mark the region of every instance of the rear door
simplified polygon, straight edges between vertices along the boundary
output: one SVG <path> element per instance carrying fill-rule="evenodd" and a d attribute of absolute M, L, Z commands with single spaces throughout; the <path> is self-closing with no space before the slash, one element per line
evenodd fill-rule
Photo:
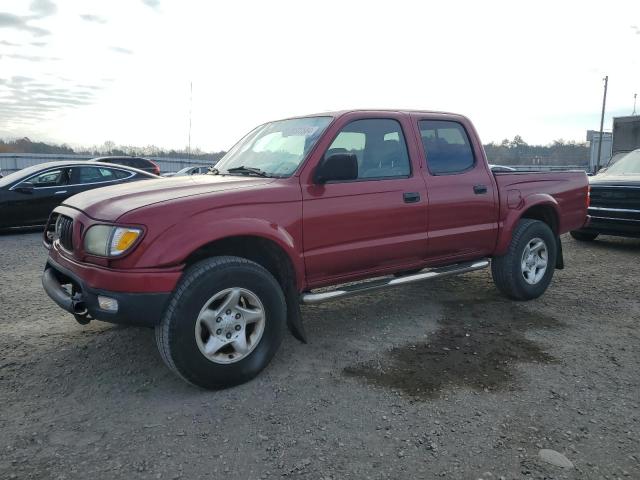
<path fill-rule="evenodd" d="M 132 174 L 121 169 L 98 166 L 81 166 L 74 168 L 72 179 L 72 186 L 69 193 L 72 195 L 84 191 L 99 187 L 121 183 Z"/>
<path fill-rule="evenodd" d="M 423 151 L 424 159 L 427 168 L 423 169 L 429 197 L 428 215 L 429 259 L 446 261 L 471 258 L 488 255 L 494 251 L 498 230 L 498 217 L 497 194 L 494 179 L 485 160 L 481 145 L 472 141 L 473 130 L 470 123 L 459 118 L 446 119 L 414 116 Z"/>
<path fill-rule="evenodd" d="M 426 255 L 426 191 L 424 182 L 412 161 L 416 156 L 415 145 L 406 145 L 407 131 L 411 132 L 407 117 L 389 114 L 386 118 L 365 118 L 341 119 L 327 133 L 331 140 L 329 146 L 318 146 L 319 154 L 315 160 L 308 163 L 301 179 L 303 194 L 303 240 L 308 281 L 312 285 L 333 283 L 360 274 L 396 269 L 400 266 L 408 266 L 423 262 Z M 358 159 L 358 180 L 315 184 L 312 173 L 319 160 L 334 153 L 354 153 Z"/>

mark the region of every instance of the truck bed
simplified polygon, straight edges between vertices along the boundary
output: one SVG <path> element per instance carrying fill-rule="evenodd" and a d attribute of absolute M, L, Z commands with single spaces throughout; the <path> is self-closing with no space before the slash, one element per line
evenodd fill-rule
<path fill-rule="evenodd" d="M 557 233 L 562 234 L 584 226 L 588 205 L 586 201 L 588 189 L 588 178 L 585 171 L 575 170 L 573 171 L 551 172 L 494 172 L 494 177 L 500 193 L 500 223 L 506 219 L 510 210 L 518 210 L 526 204 L 530 205 L 538 202 L 549 203 L 554 206 L 557 214 Z"/>

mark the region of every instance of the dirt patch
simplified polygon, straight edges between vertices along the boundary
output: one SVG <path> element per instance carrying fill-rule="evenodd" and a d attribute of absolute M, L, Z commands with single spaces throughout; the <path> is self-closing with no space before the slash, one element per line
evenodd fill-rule
<path fill-rule="evenodd" d="M 382 359 L 344 368 L 344 372 L 347 376 L 363 378 L 374 384 L 394 389 L 400 389 L 412 396 L 420 398 L 436 398 L 443 389 L 454 385 L 483 391 L 513 388 L 514 364 L 521 362 L 537 362 L 546 363 L 556 361 L 542 346 L 524 336 L 528 329 L 558 327 L 562 324 L 552 317 L 521 307 L 516 304 L 497 301 L 475 301 L 469 303 L 445 302 L 441 328 L 431 335 L 425 343 L 411 344 L 391 349 Z"/>

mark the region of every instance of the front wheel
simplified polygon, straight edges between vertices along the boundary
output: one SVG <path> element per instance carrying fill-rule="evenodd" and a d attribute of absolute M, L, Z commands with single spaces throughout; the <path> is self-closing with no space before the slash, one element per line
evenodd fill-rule
<path fill-rule="evenodd" d="M 512 239 L 507 252 L 504 256 L 496 257 L 492 260 L 492 274 L 494 282 L 500 291 L 509 297 L 518 300 L 529 300 L 541 296 L 547 289 L 552 279 L 555 268 L 557 253 L 556 238 L 548 225 L 538 220 L 523 219 L 518 222 L 513 232 Z"/>
<path fill-rule="evenodd" d="M 162 358 L 171 369 L 188 382 L 207 389 L 222 388 L 246 382 L 257 375 L 270 361 L 275 354 L 283 338 L 286 320 L 286 304 L 282 289 L 273 276 L 261 266 L 243 258 L 226 256 L 207 259 L 193 265 L 185 274 L 174 292 L 161 322 L 156 328 L 156 342 Z"/>

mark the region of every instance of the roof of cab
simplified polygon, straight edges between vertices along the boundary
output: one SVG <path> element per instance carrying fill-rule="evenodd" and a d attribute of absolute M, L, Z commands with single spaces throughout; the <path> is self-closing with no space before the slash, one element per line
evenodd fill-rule
<path fill-rule="evenodd" d="M 283 120 L 299 118 L 329 116 L 337 118 L 346 114 L 355 113 L 392 113 L 411 114 L 442 115 L 463 117 L 463 115 L 451 112 L 413 109 L 350 109 L 346 110 L 327 111 L 284 118 Z"/>

